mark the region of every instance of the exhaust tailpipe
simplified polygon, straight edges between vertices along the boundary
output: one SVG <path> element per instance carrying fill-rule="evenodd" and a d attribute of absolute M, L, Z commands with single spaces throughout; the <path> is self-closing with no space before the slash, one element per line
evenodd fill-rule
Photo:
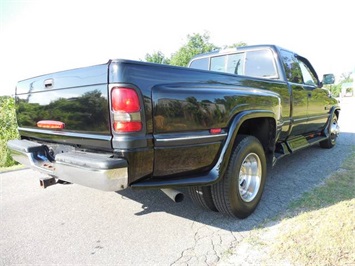
<path fill-rule="evenodd" d="M 165 189 L 161 189 L 162 193 L 163 192 L 171 199 L 175 202 L 178 203 L 178 202 L 182 202 L 184 198 L 184 194 L 179 191 L 172 189 L 167 188 Z"/>

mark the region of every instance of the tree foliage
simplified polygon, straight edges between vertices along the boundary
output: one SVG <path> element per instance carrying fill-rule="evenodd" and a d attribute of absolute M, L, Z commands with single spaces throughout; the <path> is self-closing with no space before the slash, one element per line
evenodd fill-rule
<path fill-rule="evenodd" d="M 340 83 L 354 82 L 353 81 L 352 76 L 352 72 L 344 72 L 343 74 L 342 72 L 340 79 Z"/>
<path fill-rule="evenodd" d="M 185 44 L 181 47 L 169 58 L 164 55 L 161 51 L 154 52 L 151 54 L 147 53 L 145 57 L 145 61 L 154 63 L 163 64 L 168 64 L 178 66 L 186 66 L 193 57 L 199 54 L 210 52 L 217 49 L 221 48 L 210 42 L 210 36 L 208 32 L 202 33 L 204 34 L 195 33 L 187 35 L 187 39 Z M 244 46 L 248 45 L 244 42 L 238 42 L 231 45 L 226 45 L 222 47 L 231 48 Z"/>
<path fill-rule="evenodd" d="M 235 48 L 240 47 L 247 46 L 247 43 L 243 42 L 239 42 L 235 43 L 226 47 L 230 48 Z"/>
<path fill-rule="evenodd" d="M 9 152 L 7 148 L 7 141 L 11 139 L 15 139 L 19 138 L 17 127 L 15 109 L 15 104 L 14 99 L 8 96 L 0 96 L 0 129 L 1 127 L 0 136 L 0 167 L 6 167 L 14 165 L 15 161 L 11 157 Z"/>
<path fill-rule="evenodd" d="M 170 63 L 171 65 L 182 66 L 186 66 L 193 57 L 199 54 L 209 52 L 213 50 L 218 48 L 217 46 L 209 42 L 210 37 L 208 33 L 204 33 L 203 35 L 196 33 L 187 36 L 187 43 L 180 48 L 177 52 L 172 55 Z"/>
<path fill-rule="evenodd" d="M 353 82 L 352 73 L 350 72 L 345 72 L 341 74 L 339 83 L 330 85 L 325 85 L 324 87 L 328 89 L 334 97 L 338 97 L 340 96 L 342 91 L 342 87 L 344 83 L 348 83 Z"/>
<path fill-rule="evenodd" d="M 202 34 L 198 33 L 194 33 L 191 35 L 187 35 L 187 39 L 185 44 L 178 49 L 170 58 L 165 56 L 161 51 L 154 52 L 151 54 L 147 53 L 145 56 L 145 61 L 148 62 L 160 64 L 164 64 L 178 66 L 187 66 L 187 65 L 193 57 L 199 54 L 207 53 L 220 48 L 216 45 L 210 42 L 210 36 L 208 32 Z M 226 45 L 222 47 L 232 48 L 239 47 L 248 45 L 244 42 L 237 42 L 230 45 Z"/>
<path fill-rule="evenodd" d="M 147 53 L 145 57 L 145 61 L 148 62 L 160 64 L 170 64 L 170 59 L 165 56 L 161 51 L 156 51 L 158 52 L 154 52 L 151 54 Z"/>

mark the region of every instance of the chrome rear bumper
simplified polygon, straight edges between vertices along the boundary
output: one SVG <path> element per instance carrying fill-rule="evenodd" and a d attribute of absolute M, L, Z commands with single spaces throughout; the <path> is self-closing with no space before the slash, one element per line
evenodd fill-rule
<path fill-rule="evenodd" d="M 127 188 L 128 184 L 128 165 L 126 160 L 121 158 L 112 158 L 112 154 L 107 154 L 91 153 L 78 151 L 74 151 L 57 154 L 54 161 L 49 159 L 47 147 L 38 143 L 26 140 L 10 140 L 7 144 L 13 159 L 33 169 L 65 181 L 105 191 L 117 191 Z"/>

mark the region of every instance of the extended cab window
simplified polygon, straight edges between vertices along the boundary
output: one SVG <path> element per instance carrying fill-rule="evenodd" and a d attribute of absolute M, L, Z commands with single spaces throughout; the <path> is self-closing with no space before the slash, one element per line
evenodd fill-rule
<path fill-rule="evenodd" d="M 268 49 L 264 49 L 266 50 L 262 50 L 248 51 L 246 56 L 245 69 L 244 75 L 248 76 L 266 78 L 278 78 L 274 57 L 272 51 Z"/>
<path fill-rule="evenodd" d="M 203 58 L 197 59 L 191 62 L 190 66 L 188 67 L 192 68 L 206 70 L 210 69 L 209 68 L 209 58 L 207 57 L 205 58 Z"/>
<path fill-rule="evenodd" d="M 272 51 L 268 49 L 263 50 L 257 50 L 223 55 L 219 55 L 211 57 L 209 63 L 209 58 L 203 58 L 197 59 L 191 62 L 190 67 L 195 68 L 221 72 L 254 77 L 267 78 L 279 78 L 276 68 L 275 60 Z"/>
<path fill-rule="evenodd" d="M 225 72 L 227 73 L 243 75 L 244 73 L 244 69 L 245 53 L 238 53 L 236 54 L 232 54 L 213 57 L 211 59 L 211 65 L 210 70 L 215 71 Z"/>

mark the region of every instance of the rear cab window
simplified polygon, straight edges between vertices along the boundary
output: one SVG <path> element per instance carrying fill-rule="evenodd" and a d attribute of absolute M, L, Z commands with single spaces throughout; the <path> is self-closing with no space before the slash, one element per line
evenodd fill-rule
<path fill-rule="evenodd" d="M 215 55 L 196 59 L 191 62 L 190 68 L 194 68 L 214 71 L 247 76 L 262 78 L 271 78 L 275 79 L 279 78 L 273 53 L 270 49 L 260 49 L 258 50 L 254 50 L 236 53 L 221 55 Z"/>
<path fill-rule="evenodd" d="M 277 72 L 275 60 L 272 51 L 268 49 L 264 49 L 262 50 L 248 51 L 247 53 L 245 65 L 245 70 L 244 75 L 248 76 L 264 78 L 278 78 L 278 74 Z"/>

